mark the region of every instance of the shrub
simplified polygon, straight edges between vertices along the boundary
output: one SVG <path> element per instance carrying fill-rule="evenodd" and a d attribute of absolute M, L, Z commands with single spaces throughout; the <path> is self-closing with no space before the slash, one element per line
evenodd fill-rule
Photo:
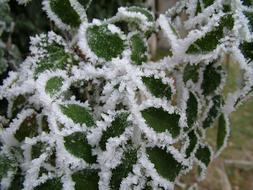
<path fill-rule="evenodd" d="M 0 88 L 0 100 L 8 104 L 8 108 L 0 112 L 1 138 L 0 171 L 1 189 L 24 189 L 28 190 L 59 189 L 74 190 L 93 189 L 173 189 L 175 184 L 179 183 L 181 176 L 186 175 L 195 167 L 199 167 L 199 180 L 203 179 L 209 163 L 218 156 L 225 147 L 230 133 L 229 116 L 244 100 L 252 94 L 253 84 L 252 52 L 253 44 L 252 40 L 253 16 L 251 1 L 221 1 L 181 1 L 156 19 L 149 10 L 139 7 L 120 7 L 116 15 L 109 19 L 88 21 L 86 11 L 92 2 L 88 0 L 43 0 L 42 5 L 48 16 L 61 30 L 58 35 L 53 31 L 31 37 L 30 54 L 16 71 L 10 72 Z M 151 35 L 162 31 L 170 47 L 170 55 L 156 61 L 151 60 L 148 41 Z M 238 64 L 238 72 L 242 82 L 238 83 L 235 91 L 224 93 L 229 74 L 226 68 L 231 64 Z M 215 148 L 207 141 L 208 137 L 206 131 L 212 127 L 217 127 L 217 140 Z M 24 0 L 19 0 L 18 3 L 28 3 Z"/>

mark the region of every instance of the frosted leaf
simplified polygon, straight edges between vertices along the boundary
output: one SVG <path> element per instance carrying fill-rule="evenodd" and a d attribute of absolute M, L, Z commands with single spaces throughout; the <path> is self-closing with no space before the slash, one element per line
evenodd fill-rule
<path fill-rule="evenodd" d="M 207 167 L 211 160 L 212 154 L 211 150 L 209 149 L 211 148 L 205 145 L 200 145 L 197 150 L 195 154 L 197 159 Z"/>
<path fill-rule="evenodd" d="M 106 148 L 106 143 L 109 138 L 111 138 L 116 137 L 121 135 L 130 124 L 130 122 L 126 120 L 128 119 L 129 113 L 125 112 L 121 112 L 123 113 L 118 113 L 114 118 L 114 119 L 111 124 L 111 126 L 104 131 L 99 143 L 100 146 L 102 150 L 105 150 Z"/>
<path fill-rule="evenodd" d="M 196 41 L 191 45 L 190 46 L 186 52 L 191 54 L 196 53 L 206 53 L 215 49 L 219 43 L 219 41 L 223 38 L 221 37 L 225 37 L 225 33 L 224 32 L 225 28 L 230 29 L 230 30 L 233 28 L 234 22 L 232 15 L 228 14 L 221 18 L 219 25 L 219 26 L 216 27 L 211 31 L 205 34 L 205 36 L 201 38 Z"/>
<path fill-rule="evenodd" d="M 64 139 L 64 145 L 68 152 L 79 158 L 81 158 L 85 160 L 85 161 L 89 163 L 93 163 L 96 161 L 96 157 L 94 156 L 92 156 L 92 152 L 91 151 L 92 147 L 88 144 L 88 142 L 85 137 L 85 134 L 81 132 L 75 132 L 68 136 L 65 136 Z"/>
<path fill-rule="evenodd" d="M 98 171 L 94 169 L 85 169 L 85 170 L 74 172 L 76 173 L 72 174 L 72 179 L 75 183 L 75 190 L 84 190 L 82 189 L 97 190 L 98 188 L 98 184 L 99 180 Z"/>
<path fill-rule="evenodd" d="M 129 12 L 133 12 L 140 13 L 146 16 L 147 20 L 151 22 L 154 21 L 154 17 L 152 13 L 146 9 L 145 8 L 137 7 L 130 7 L 127 9 Z"/>
<path fill-rule="evenodd" d="M 170 113 L 166 112 L 163 108 L 157 108 L 151 107 L 142 111 L 142 115 L 149 127 L 153 128 L 155 131 L 159 133 L 167 131 L 173 136 L 171 137 L 175 137 L 179 135 L 180 131 L 179 123 L 180 115 L 179 115 L 175 113 Z"/>
<path fill-rule="evenodd" d="M 15 135 L 15 137 L 19 142 L 23 141 L 26 137 L 31 137 L 29 138 L 36 136 L 38 132 L 38 127 L 37 123 L 36 116 L 37 115 L 33 114 L 24 119 L 16 131 L 14 137 Z"/>
<path fill-rule="evenodd" d="M 223 114 L 221 114 L 219 118 L 217 134 L 217 149 L 219 152 L 221 148 L 222 149 L 225 145 L 226 147 L 227 140 L 230 132 L 229 128 L 228 124 L 229 126 L 228 118 Z"/>
<path fill-rule="evenodd" d="M 189 143 L 188 148 L 187 146 L 186 153 L 185 151 L 187 157 L 191 156 L 191 155 L 194 151 L 197 146 L 198 140 L 198 138 L 193 129 L 192 131 L 188 133 Z"/>
<path fill-rule="evenodd" d="M 94 125 L 94 121 L 92 117 L 87 109 L 87 108 L 81 106 L 76 104 L 69 104 L 65 105 L 60 105 L 62 113 L 64 114 L 72 120 L 73 120 L 73 122 L 81 124 L 85 124 L 89 127 L 93 126 Z"/>
<path fill-rule="evenodd" d="M 187 106 L 186 111 L 187 121 L 188 127 L 192 127 L 194 123 L 197 119 L 198 113 L 198 101 L 195 95 L 191 92 L 190 91 L 189 97 L 187 101 Z"/>
<path fill-rule="evenodd" d="M 64 80 L 62 77 L 54 76 L 56 77 L 53 77 L 48 80 L 46 85 L 45 88 L 46 93 L 50 94 L 52 96 L 60 90 L 63 84 Z"/>
<path fill-rule="evenodd" d="M 140 65 L 146 62 L 148 58 L 147 56 L 148 50 L 147 43 L 144 39 L 141 34 L 137 33 L 138 34 L 134 34 L 130 39 L 130 45 L 132 53 L 131 54 L 131 59 L 135 65 Z"/>
<path fill-rule="evenodd" d="M 240 48 L 245 57 L 249 62 L 253 61 L 253 42 L 244 42 L 244 43 L 240 45 Z"/>
<path fill-rule="evenodd" d="M 124 21 L 130 24 L 135 28 L 144 32 L 146 36 L 150 36 L 150 34 L 154 32 L 155 28 L 154 17 L 152 13 L 148 10 L 144 8 L 138 7 L 132 6 L 134 7 L 120 7 L 118 10 L 118 12 L 115 17 L 113 17 L 110 21 L 114 23 L 116 22 L 120 22 Z M 135 31 L 132 29 L 131 28 L 133 27 L 129 27 L 131 31 Z"/>
<path fill-rule="evenodd" d="M 166 97 L 169 101 L 171 99 L 172 95 L 172 90 L 170 85 L 166 84 L 164 84 L 162 80 L 158 78 L 158 79 L 152 76 L 150 77 L 142 77 L 142 80 L 147 87 L 150 91 L 155 97 L 160 98 Z"/>
<path fill-rule="evenodd" d="M 48 180 L 44 183 L 34 188 L 34 190 L 50 190 L 48 189 L 62 190 L 62 187 L 61 180 L 57 178 L 52 178 L 54 179 L 50 179 Z"/>
<path fill-rule="evenodd" d="M 183 169 L 183 165 L 176 160 L 173 156 L 173 155 L 160 148 L 156 147 L 152 148 L 148 148 L 147 151 L 148 156 L 151 162 L 153 163 L 156 170 L 162 177 L 166 178 L 170 181 L 175 181 L 176 178 L 182 169 Z"/>
<path fill-rule="evenodd" d="M 87 21 L 86 11 L 89 6 L 91 2 L 91 0 L 83 1 L 85 0 L 62 0 L 64 1 L 56 0 L 44 0 L 42 4 L 43 4 L 43 8 L 46 12 L 49 18 L 53 21 L 54 21 L 57 26 L 62 29 L 66 30 L 70 30 L 71 28 L 75 28 L 79 26 L 80 25 L 82 21 Z"/>
<path fill-rule="evenodd" d="M 63 70 L 70 65 L 75 64 L 76 62 L 73 55 L 71 54 L 64 43 L 61 38 L 53 33 L 51 36 L 49 34 L 48 36 L 39 38 L 39 42 L 37 42 L 30 48 L 34 57 L 38 59 L 36 65 L 34 73 L 35 77 L 37 77 L 37 76 L 45 71 L 54 71 L 58 69 L 62 69 Z"/>
<path fill-rule="evenodd" d="M 109 61 L 113 59 L 111 58 L 116 58 L 120 56 L 124 50 L 124 41 L 119 34 L 114 32 L 114 34 L 110 29 L 109 31 L 108 25 L 90 25 L 86 30 L 84 36 L 80 36 L 80 38 L 86 38 L 88 47 L 89 47 L 92 52 L 99 58 L 101 58 L 107 61 Z M 81 49 L 87 54 L 86 49 L 85 49 L 81 47 L 85 44 L 80 44 Z"/>
<path fill-rule="evenodd" d="M 214 93 L 216 89 L 220 86 L 221 82 L 222 75 L 221 77 L 222 68 L 221 66 L 215 67 L 214 64 L 210 63 L 211 64 L 207 65 L 203 73 L 203 81 L 201 85 L 201 87 L 203 90 L 203 94 L 205 95 L 209 95 Z"/>
<path fill-rule="evenodd" d="M 133 166 L 137 161 L 137 150 L 129 145 L 130 146 L 123 151 L 125 151 L 122 158 L 121 162 L 117 167 L 112 170 L 112 176 L 110 180 L 110 188 L 113 190 L 121 189 L 120 188 L 121 184 L 123 179 L 127 177 L 130 172 L 132 171 L 133 167 Z"/>
<path fill-rule="evenodd" d="M 12 101 L 9 105 L 9 108 L 7 109 L 11 110 L 11 113 L 9 113 L 9 117 L 11 118 L 15 118 L 17 115 L 24 107 L 27 102 L 27 100 L 25 96 L 24 95 L 20 95 L 16 97 L 14 97 L 13 103 Z"/>
<path fill-rule="evenodd" d="M 221 111 L 221 108 L 223 104 L 223 97 L 222 97 L 219 95 L 215 96 L 214 96 L 211 101 L 212 106 L 211 107 L 208 112 L 207 116 L 203 122 L 203 128 L 208 128 L 212 126 L 212 124 L 214 121 L 219 115 Z"/>
<path fill-rule="evenodd" d="M 199 71 L 199 65 L 193 65 L 187 64 L 184 69 L 184 72 L 183 79 L 186 84 L 188 80 L 190 80 L 195 83 L 199 80 L 199 74 L 198 69 Z"/>
<path fill-rule="evenodd" d="M 8 158 L 4 153 L 0 153 L 0 179 L 2 179 L 6 177 L 7 177 L 8 173 L 8 172 L 12 172 L 14 173 L 16 169 L 16 165 L 14 160 Z"/>

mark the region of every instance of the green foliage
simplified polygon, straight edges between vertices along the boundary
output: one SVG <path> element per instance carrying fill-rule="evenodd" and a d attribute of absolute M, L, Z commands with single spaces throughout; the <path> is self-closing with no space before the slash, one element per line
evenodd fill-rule
<path fill-rule="evenodd" d="M 35 70 L 34 75 L 36 77 L 41 73 L 42 73 L 47 70 L 52 71 L 59 69 L 64 69 L 69 66 L 67 65 L 75 64 L 75 61 L 72 54 L 68 53 L 66 53 L 63 46 L 58 44 L 40 44 L 39 43 L 38 48 L 41 48 L 48 53 L 47 56 L 43 57 L 38 61 L 37 66 Z"/>
<path fill-rule="evenodd" d="M 173 138 L 174 138 L 179 135 L 180 131 L 179 123 L 180 115 L 176 114 L 177 113 L 170 114 L 162 108 L 158 108 L 150 107 L 152 108 L 148 108 L 142 111 L 142 115 L 149 127 L 150 127 L 159 133 L 167 131 L 171 134 Z"/>
<path fill-rule="evenodd" d="M 48 80 L 46 85 L 45 87 L 45 91 L 52 96 L 60 90 L 63 84 L 64 81 L 65 80 L 61 77 L 55 76 L 57 77 L 53 77 Z"/>
<path fill-rule="evenodd" d="M 208 166 L 209 162 L 210 164 L 211 158 L 211 152 L 209 148 L 210 147 L 203 145 L 205 146 L 199 146 L 195 154 L 196 154 L 196 158 L 206 166 Z"/>
<path fill-rule="evenodd" d="M 220 21 L 219 26 L 215 27 L 212 31 L 208 32 L 203 38 L 198 39 L 191 45 L 190 46 L 186 52 L 190 54 L 201 53 L 207 53 L 215 49 L 218 45 L 220 40 L 224 37 L 225 37 L 226 33 L 224 32 L 224 28 L 226 28 L 230 30 L 232 29 L 234 24 L 234 20 L 231 14 L 226 14 L 228 15 L 223 16 Z"/>
<path fill-rule="evenodd" d="M 147 149 L 147 153 L 149 157 L 149 158 L 154 164 L 155 168 L 159 174 L 165 178 L 169 179 L 170 181 L 174 181 L 180 172 L 183 166 L 183 165 L 176 160 L 173 156 L 173 155 L 160 148 L 156 147 L 152 148 Z"/>
<path fill-rule="evenodd" d="M 92 51 L 99 57 L 103 58 L 107 61 L 109 61 L 113 58 L 115 58 L 121 55 L 124 49 L 124 42 L 117 33 L 113 33 L 108 29 L 108 25 L 103 25 L 99 26 L 95 25 L 92 25 L 92 26 L 88 28 L 86 33 L 88 44 Z"/>
<path fill-rule="evenodd" d="M 185 83 L 190 80 L 194 82 L 195 84 L 199 79 L 199 65 L 193 65 L 187 64 L 185 67 L 184 72 L 183 79 Z"/>
<path fill-rule="evenodd" d="M 131 123 L 127 121 L 129 114 L 130 113 L 124 112 L 122 113 L 117 114 L 112 122 L 110 127 L 105 130 L 107 131 L 104 131 L 99 144 L 102 150 L 105 150 L 106 148 L 106 144 L 109 139 L 115 137 L 120 136 L 130 124 Z"/>
<path fill-rule="evenodd" d="M 198 113 L 198 101 L 194 94 L 190 92 L 189 97 L 187 101 L 187 107 L 186 111 L 187 121 L 188 127 L 192 127 L 192 126 L 197 119 Z"/>
<path fill-rule="evenodd" d="M 209 111 L 208 112 L 207 116 L 204 121 L 203 124 L 203 128 L 207 128 L 211 127 L 216 118 L 218 117 L 221 111 L 221 108 L 223 104 L 223 97 L 219 95 L 215 96 L 214 96 L 211 101 L 212 106 L 211 107 Z"/>
<path fill-rule="evenodd" d="M 147 87 L 150 91 L 155 97 L 160 98 L 166 97 L 169 101 L 170 100 L 172 96 L 172 92 L 171 88 L 168 84 L 164 84 L 161 79 L 157 79 L 153 77 L 142 77 L 142 80 Z"/>
<path fill-rule="evenodd" d="M 80 25 L 81 21 L 78 14 L 76 12 L 72 7 L 69 1 L 70 0 L 50 0 L 50 6 L 53 12 L 65 23 L 71 26 L 72 27 L 78 27 Z M 69 11 L 66 11 L 67 10 Z"/>
<path fill-rule="evenodd" d="M 47 190 L 52 189 L 57 190 L 61 190 L 62 188 L 61 180 L 57 178 L 58 179 L 53 178 L 55 179 L 50 179 L 40 185 L 36 187 L 35 186 L 35 190 Z"/>
<path fill-rule="evenodd" d="M 36 136 L 37 134 L 37 128 L 38 128 L 36 119 L 36 115 L 34 114 L 31 115 L 24 119 L 15 133 L 15 138 L 20 142 L 24 140 L 25 140 L 26 137 L 31 137 L 29 138 Z"/>
<path fill-rule="evenodd" d="M 92 117 L 87 109 L 87 108 L 81 106 L 76 104 L 69 104 L 67 105 L 61 105 L 61 110 L 63 113 L 64 114 L 76 123 L 82 124 L 86 124 L 87 127 L 90 127 L 94 125 L 94 121 Z"/>
<path fill-rule="evenodd" d="M 221 114 L 218 121 L 219 121 L 218 124 L 217 140 L 217 149 L 223 148 L 221 147 L 225 145 L 224 144 L 226 141 L 227 136 L 229 133 L 227 125 L 228 125 L 227 121 L 224 115 L 225 114 Z"/>
<path fill-rule="evenodd" d="M 71 135 L 64 137 L 64 143 L 66 150 L 76 157 L 81 158 L 87 162 L 88 163 L 93 163 L 96 161 L 96 157 L 92 155 L 91 147 L 88 143 L 85 137 L 85 134 L 80 132 L 76 132 L 72 134 Z"/>
<path fill-rule="evenodd" d="M 115 168 L 112 171 L 112 176 L 110 182 L 110 188 L 113 190 L 115 190 L 120 189 L 120 185 L 122 181 L 123 178 L 127 177 L 130 172 L 132 171 L 134 163 L 135 165 L 137 161 L 137 151 L 135 148 L 131 147 L 127 147 L 122 157 L 121 163 Z"/>
<path fill-rule="evenodd" d="M 221 72 L 222 68 L 220 66 L 216 68 L 212 63 L 208 65 L 207 65 L 204 71 L 203 76 L 203 81 L 201 85 L 201 87 L 203 90 L 203 94 L 207 96 L 208 95 L 213 94 L 218 87 L 220 86 L 221 82 L 221 77 L 222 79 Z"/>
<path fill-rule="evenodd" d="M 75 172 L 77 173 L 72 174 L 72 178 L 75 183 L 75 190 L 84 190 L 82 189 L 97 190 L 98 188 L 98 184 L 99 180 L 98 171 L 93 169 L 86 169 L 86 170 Z"/>
<path fill-rule="evenodd" d="M 134 64 L 139 65 L 146 62 L 148 58 L 147 57 L 147 44 L 146 46 L 145 41 L 141 35 L 142 34 L 136 33 L 138 34 L 133 35 L 130 40 L 132 53 L 131 56 L 131 58 Z"/>

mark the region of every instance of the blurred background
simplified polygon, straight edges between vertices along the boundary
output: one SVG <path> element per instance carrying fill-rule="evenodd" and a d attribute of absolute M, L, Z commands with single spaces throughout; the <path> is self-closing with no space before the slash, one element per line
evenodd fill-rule
<path fill-rule="evenodd" d="M 231 124 L 232 128 L 231 135 L 228 146 L 218 159 L 215 160 L 209 167 L 205 181 L 197 183 L 200 190 L 253 190 L 253 102 L 253 98 L 251 98 L 235 112 L 231 115 Z M 29 54 L 29 37 L 39 33 L 46 32 L 52 29 L 57 32 L 57 29 L 47 18 L 45 14 L 41 9 L 41 0 L 34 0 L 26 6 L 21 6 L 17 4 L 15 0 L 10 0 L 8 3 L 4 0 L 0 0 L 5 3 L 0 4 L 0 84 L 10 70 L 15 70 L 22 61 Z M 91 6 L 88 10 L 89 19 L 96 18 L 108 18 L 112 16 L 116 13 L 119 6 L 138 5 L 145 6 L 154 11 L 155 15 L 164 12 L 177 1 L 175 0 L 94 0 Z M 162 58 L 165 55 L 169 54 L 169 47 L 164 43 L 163 36 L 159 34 L 150 40 L 153 58 L 155 60 Z M 230 73 L 225 91 L 232 90 L 237 82 L 237 68 L 236 64 L 230 64 L 226 66 Z M 210 133 L 210 143 L 216 142 L 215 135 L 215 130 L 214 128 L 207 132 Z M 194 181 L 193 176 L 197 174 L 193 172 L 194 173 L 183 180 L 187 182 Z M 4 102 L 0 102 L 0 111 L 4 106 Z M 179 190 L 184 189 L 183 185 L 176 188 Z"/>

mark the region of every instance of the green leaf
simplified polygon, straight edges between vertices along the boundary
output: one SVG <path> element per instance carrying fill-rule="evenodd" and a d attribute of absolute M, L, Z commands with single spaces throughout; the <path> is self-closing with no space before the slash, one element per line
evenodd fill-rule
<path fill-rule="evenodd" d="M 89 6 L 92 2 L 92 0 L 77 0 L 84 8 L 86 11 L 89 7 Z"/>
<path fill-rule="evenodd" d="M 252 0 L 241 0 L 243 5 L 250 6 L 253 4 Z"/>
<path fill-rule="evenodd" d="M 124 50 L 124 42 L 117 33 L 113 33 L 109 30 L 107 25 L 102 25 L 98 26 L 96 25 L 92 25 L 87 29 L 86 34 L 87 41 L 90 48 L 99 58 L 103 58 L 107 61 L 113 60 L 112 59 L 120 56 Z"/>
<path fill-rule="evenodd" d="M 12 118 L 15 118 L 17 115 L 23 108 L 27 102 L 27 100 L 25 96 L 24 95 L 20 95 L 16 97 L 15 98 L 13 102 L 11 110 L 12 110 Z"/>
<path fill-rule="evenodd" d="M 3 116 L 7 116 L 8 106 L 8 100 L 5 98 L 1 99 L 0 100 L 0 115 Z"/>
<path fill-rule="evenodd" d="M 1 48 L 1 46 L 0 47 L 0 75 L 1 75 L 5 72 L 7 71 L 8 67 L 8 63 L 5 57 L 5 53 L 4 48 Z M 1 45 L 2 41 L 0 39 L 0 45 Z M 1 36 L 1 32 L 0 30 L 0 34 Z"/>
<path fill-rule="evenodd" d="M 205 8 L 213 4 L 214 2 L 214 0 L 202 0 Z"/>
<path fill-rule="evenodd" d="M 42 120 L 41 121 L 41 128 L 43 132 L 49 133 L 50 131 L 48 120 L 47 121 L 48 117 L 47 116 L 43 116 Z"/>
<path fill-rule="evenodd" d="M 38 133 L 38 127 L 37 123 L 36 116 L 37 115 L 33 114 L 32 115 L 28 117 L 25 119 L 24 120 L 21 124 L 17 130 L 14 135 L 16 139 L 20 142 L 24 140 L 27 137 L 31 138 L 37 135 Z"/>
<path fill-rule="evenodd" d="M 207 53 L 214 50 L 217 46 L 219 44 L 219 40 L 224 37 L 225 33 L 224 32 L 224 28 L 229 29 L 227 30 L 232 30 L 234 24 L 234 20 L 231 14 L 227 14 L 221 18 L 219 26 L 215 27 L 212 31 L 208 32 L 205 36 L 201 38 L 196 40 L 192 45 L 191 44 L 186 52 L 187 53 L 191 54 L 202 53 Z"/>
<path fill-rule="evenodd" d="M 142 15 L 146 16 L 147 20 L 151 22 L 155 21 L 154 20 L 154 17 L 152 13 L 150 11 L 146 9 L 141 7 L 133 6 L 134 7 L 129 7 L 128 10 L 130 12 L 134 12 L 144 14 Z"/>
<path fill-rule="evenodd" d="M 202 146 L 199 146 L 195 154 L 196 158 L 200 161 L 207 167 L 211 160 L 211 153 L 210 148 L 206 145 Z"/>
<path fill-rule="evenodd" d="M 71 26 L 72 27 L 78 27 L 80 25 L 81 21 L 79 16 L 75 10 L 74 10 L 69 1 L 70 0 L 50 0 L 50 6 L 52 10 L 62 21 L 64 23 Z"/>
<path fill-rule="evenodd" d="M 15 163 L 14 161 L 9 159 L 6 155 L 2 154 L 0 154 L 0 180 L 5 177 L 7 177 L 7 173 L 10 171 L 13 171 L 14 173 L 15 169 Z"/>
<path fill-rule="evenodd" d="M 223 103 L 223 99 L 222 96 L 218 95 L 212 98 L 213 105 L 210 109 L 208 113 L 206 118 L 203 123 L 203 128 L 205 129 L 211 127 L 211 126 L 216 118 L 219 116 L 221 109 L 222 106 L 224 102 Z"/>
<path fill-rule="evenodd" d="M 84 107 L 76 104 L 70 104 L 66 105 L 60 105 L 62 113 L 68 117 L 73 120 L 74 123 L 85 124 L 86 124 L 87 127 L 91 127 L 91 126 L 95 125 L 95 123 L 87 108 Z"/>
<path fill-rule="evenodd" d="M 172 93 L 171 86 L 167 84 L 164 84 L 161 79 L 154 78 L 154 76 L 150 77 L 142 77 L 142 80 L 147 87 L 150 91 L 155 97 L 160 98 L 166 97 L 169 101 L 171 99 Z"/>
<path fill-rule="evenodd" d="M 160 148 L 156 147 L 152 148 L 149 148 L 147 149 L 147 153 L 151 162 L 153 163 L 158 174 L 167 179 L 173 182 L 176 178 L 180 172 L 183 168 L 183 165 L 176 160 L 171 153 L 168 153 L 164 150 Z"/>
<path fill-rule="evenodd" d="M 187 106 L 186 110 L 187 122 L 189 128 L 191 128 L 196 120 L 197 120 L 198 112 L 198 103 L 197 99 L 193 93 L 191 91 L 189 94 L 189 97 L 187 101 Z"/>
<path fill-rule="evenodd" d="M 64 80 L 62 77 L 57 76 L 50 78 L 47 82 L 45 88 L 46 93 L 50 94 L 52 96 L 56 94 L 58 92 L 59 92 L 63 84 Z"/>
<path fill-rule="evenodd" d="M 40 142 L 36 143 L 36 144 L 32 146 L 31 151 L 31 158 L 34 159 L 39 158 L 41 154 L 42 154 L 44 153 L 47 146 L 47 144 L 42 142 Z"/>
<path fill-rule="evenodd" d="M 185 68 L 184 69 L 183 79 L 184 83 L 185 83 L 190 80 L 192 80 L 192 82 L 197 83 L 199 79 L 199 65 L 195 65 L 187 64 Z"/>
<path fill-rule="evenodd" d="M 197 2 L 195 16 L 197 15 L 197 14 L 202 12 L 200 1 L 200 0 L 197 1 Z"/>
<path fill-rule="evenodd" d="M 117 114 L 112 122 L 110 127 L 105 130 L 107 131 L 104 131 L 99 144 L 102 150 L 105 150 L 106 148 L 106 144 L 108 140 L 108 139 L 119 136 L 123 133 L 124 133 L 125 129 L 130 125 L 130 123 L 127 119 L 129 115 L 129 113 L 123 112 L 125 113 L 121 113 Z"/>
<path fill-rule="evenodd" d="M 197 144 L 198 140 L 198 139 L 193 129 L 189 134 L 188 132 L 188 137 L 190 141 L 189 144 L 189 145 L 186 150 L 186 154 L 187 158 L 190 157 L 191 154 L 194 150 Z"/>
<path fill-rule="evenodd" d="M 219 118 L 218 126 L 217 137 L 217 150 L 218 150 L 225 144 L 227 139 L 226 139 L 228 135 L 229 131 L 228 132 L 227 126 L 228 124 L 224 114 L 221 114 Z"/>
<path fill-rule="evenodd" d="M 13 21 L 13 17 L 12 19 L 10 7 L 7 1 L 1 1 L 0 6 L 0 23 L 1 21 L 0 30 L 0 38 L 1 36 L 4 31 L 9 32 L 10 32 L 11 24 Z"/>
<path fill-rule="evenodd" d="M 112 176 L 110 182 L 110 184 L 111 190 L 116 190 L 120 189 L 120 186 L 123 179 L 127 177 L 130 172 L 132 172 L 133 166 L 135 164 L 136 164 L 138 158 L 137 157 L 137 149 L 133 148 L 132 145 L 129 145 L 126 149 L 123 155 L 121 162 L 117 167 L 112 170 Z"/>
<path fill-rule="evenodd" d="M 10 188 L 9 186 L 8 190 L 19 190 L 23 189 L 24 176 L 21 174 L 21 169 L 18 169 L 16 174 L 15 174 L 14 178 L 10 184 Z"/>
<path fill-rule="evenodd" d="M 222 78 L 221 73 L 222 68 L 223 67 L 219 66 L 216 68 L 212 62 L 211 64 L 207 65 L 204 71 L 203 81 L 201 85 L 202 91 L 203 89 L 203 94 L 206 96 L 211 94 L 215 92 L 216 89 L 220 86 Z"/>
<path fill-rule="evenodd" d="M 253 61 L 253 42 L 245 42 L 241 44 L 240 47 L 241 50 L 246 59 L 250 61 L 249 62 Z"/>
<path fill-rule="evenodd" d="M 92 155 L 92 148 L 88 143 L 87 139 L 85 138 L 85 134 L 81 132 L 75 132 L 68 136 L 65 136 L 64 139 L 64 145 L 67 151 L 71 154 L 77 157 L 82 159 L 88 163 L 90 164 L 96 162 L 96 157 Z"/>
<path fill-rule="evenodd" d="M 36 77 L 41 73 L 48 70 L 53 71 L 58 70 L 56 69 L 66 70 L 66 68 L 68 65 L 69 64 L 71 65 L 76 63 L 73 56 L 69 53 L 67 53 L 65 52 L 65 48 L 61 45 L 54 43 L 50 44 L 49 45 L 47 41 L 43 42 L 45 41 L 41 42 L 44 44 L 45 42 L 46 46 L 40 47 L 38 48 L 41 48 L 47 52 L 47 56 L 44 57 L 40 60 L 39 61 L 35 69 L 34 75 Z"/>
<path fill-rule="evenodd" d="M 92 190 L 97 190 L 99 189 L 98 184 L 99 186 L 99 180 L 98 171 L 93 169 L 84 169 L 86 170 L 79 171 L 73 174 L 72 177 L 72 178 L 75 183 L 75 190 L 85 190 L 83 189 Z"/>
<path fill-rule="evenodd" d="M 171 134 L 173 138 L 179 135 L 180 131 L 179 123 L 180 115 L 176 114 L 177 113 L 170 114 L 166 111 L 163 110 L 163 108 L 156 108 L 152 107 L 147 109 L 146 109 L 141 112 L 143 117 L 146 121 L 147 124 L 157 132 L 165 132 L 167 129 L 170 134 Z"/>
<path fill-rule="evenodd" d="M 44 183 L 34 188 L 34 190 L 62 190 L 62 184 L 60 178 L 53 178 L 55 179 L 50 179 L 48 180 Z"/>
<path fill-rule="evenodd" d="M 148 48 L 145 39 L 143 38 L 141 34 L 137 33 L 138 34 L 133 35 L 130 40 L 130 44 L 132 52 L 131 57 L 132 62 L 137 65 L 140 65 L 146 62 L 147 62 L 148 56 L 147 58 L 147 54 Z"/>

